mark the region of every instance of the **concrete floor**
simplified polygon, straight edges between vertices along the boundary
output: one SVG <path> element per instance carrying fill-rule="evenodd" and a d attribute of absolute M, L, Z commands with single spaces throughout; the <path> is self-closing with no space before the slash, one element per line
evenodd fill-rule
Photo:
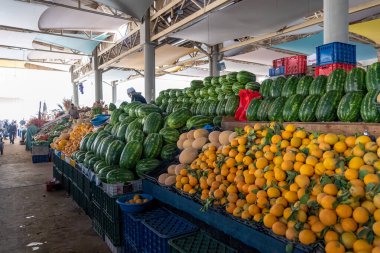
<path fill-rule="evenodd" d="M 52 163 L 45 163 L 33 164 L 31 161 L 31 153 L 25 151 L 25 147 L 18 144 L 18 140 L 16 140 L 14 145 L 10 145 L 7 140 L 4 149 L 4 155 L 0 157 L 0 253 L 23 253 L 27 252 L 44 253 L 109 253 L 107 246 L 102 240 L 92 229 L 91 220 L 76 204 L 71 198 L 67 197 L 63 190 L 54 192 L 46 192 L 44 183 L 52 177 Z"/>

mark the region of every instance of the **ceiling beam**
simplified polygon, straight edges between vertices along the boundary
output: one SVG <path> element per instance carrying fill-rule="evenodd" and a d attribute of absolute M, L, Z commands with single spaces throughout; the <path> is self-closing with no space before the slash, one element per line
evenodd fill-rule
<path fill-rule="evenodd" d="M 31 63 L 29 62 L 36 63 L 42 63 L 51 64 L 64 65 L 71 66 L 72 64 L 65 63 L 61 63 L 48 61 L 30 60 L 22 60 L 6 58 L 0 58 L 0 60 L 15 61 L 20 62 Z"/>
<path fill-rule="evenodd" d="M 52 53 L 63 54 L 71 55 L 82 56 L 90 56 L 92 55 L 81 54 L 69 52 L 56 51 L 52 50 L 37 49 L 29 48 L 20 47 L 5 45 L 0 45 L 0 48 L 2 48 L 14 50 L 25 50 L 29 51 L 44 52 Z"/>
<path fill-rule="evenodd" d="M 251 38 L 245 41 L 229 46 L 225 47 L 220 50 L 221 52 L 225 52 L 234 49 L 249 45 L 268 39 L 295 31 L 315 25 L 323 23 L 323 16 L 317 18 L 308 20 L 300 24 L 288 27 L 280 31 L 276 32 L 274 32 L 259 36 Z M 358 5 L 350 8 L 349 10 L 349 14 L 352 14 L 358 12 L 378 6 L 380 6 L 380 0 L 372 0 L 372 1 L 361 4 Z"/>
<path fill-rule="evenodd" d="M 90 38 L 78 37 L 61 33 L 53 33 L 42 31 L 27 29 L 16 27 L 0 25 L 0 30 L 10 31 L 28 33 L 32 33 L 49 35 L 62 37 L 90 41 L 102 42 L 107 43 L 114 44 L 114 42 L 104 40 L 100 40 L 92 38 Z"/>
<path fill-rule="evenodd" d="M 108 14 L 107 13 L 93 10 L 85 9 L 81 7 L 80 8 L 80 4 L 78 4 L 78 7 L 76 7 L 59 3 L 45 0 L 19 0 L 17 1 L 33 3 L 38 3 L 50 6 L 55 6 L 84 12 L 94 14 L 109 17 L 129 21 L 133 20 L 130 18 L 122 17 L 118 15 L 114 15 Z"/>

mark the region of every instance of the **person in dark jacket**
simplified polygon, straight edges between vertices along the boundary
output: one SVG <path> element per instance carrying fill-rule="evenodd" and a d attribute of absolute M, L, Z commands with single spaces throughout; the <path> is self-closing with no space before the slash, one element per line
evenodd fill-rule
<path fill-rule="evenodd" d="M 16 136 L 17 130 L 16 122 L 14 120 L 10 126 L 9 126 L 8 130 L 10 139 L 10 143 L 13 144 L 14 144 L 14 140 Z"/>
<path fill-rule="evenodd" d="M 135 101 L 140 101 L 140 102 L 145 104 L 147 103 L 145 98 L 141 95 L 141 93 L 135 91 L 135 89 L 131 87 L 127 89 L 128 96 L 130 97 L 132 102 Z"/>

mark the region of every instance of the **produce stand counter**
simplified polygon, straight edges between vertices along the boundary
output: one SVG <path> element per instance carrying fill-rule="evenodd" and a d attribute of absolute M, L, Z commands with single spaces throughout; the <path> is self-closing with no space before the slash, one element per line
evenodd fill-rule
<path fill-rule="evenodd" d="M 322 132 L 340 134 L 353 135 L 357 133 L 362 133 L 366 131 L 371 135 L 380 136 L 380 124 L 378 123 L 349 122 L 284 122 L 283 125 L 293 124 L 299 127 L 303 128 L 308 131 Z M 233 130 L 236 128 L 243 128 L 247 125 L 253 125 L 257 123 L 264 124 L 268 124 L 271 122 L 256 121 L 258 122 L 243 122 L 237 121 L 232 117 L 224 117 L 222 121 L 222 129 L 227 130 Z"/>
<path fill-rule="evenodd" d="M 252 247 L 263 253 L 286 252 L 287 242 L 284 240 L 280 240 L 256 230 L 253 228 L 238 222 L 210 208 L 205 212 L 201 211 L 202 206 L 199 204 L 176 193 L 158 185 L 148 180 L 143 180 L 143 192 L 151 195 L 158 200 L 172 207 L 188 214 L 199 220 L 204 222 L 211 226 L 240 241 L 251 247 Z M 304 247 L 299 245 L 295 245 L 293 253 L 310 252 L 311 248 Z"/>

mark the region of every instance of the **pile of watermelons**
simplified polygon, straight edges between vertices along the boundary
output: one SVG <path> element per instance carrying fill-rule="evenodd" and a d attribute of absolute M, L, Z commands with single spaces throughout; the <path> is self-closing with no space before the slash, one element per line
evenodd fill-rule
<path fill-rule="evenodd" d="M 371 65 L 367 72 L 361 68 L 353 68 L 348 74 L 342 69 L 334 70 L 328 77 L 323 75 L 316 78 L 309 76 L 304 76 L 300 78 L 293 76 L 287 78 L 280 76 L 274 80 L 268 79 L 263 82 L 260 87 L 260 92 L 263 98 L 259 99 L 255 99 L 250 102 L 246 115 L 248 120 L 253 121 L 263 121 L 314 122 L 312 121 L 325 122 L 335 121 L 352 122 L 362 121 L 367 122 L 380 122 L 380 114 L 377 108 L 378 101 L 377 100 L 380 90 L 380 63 L 378 62 Z"/>
<path fill-rule="evenodd" d="M 215 119 L 214 126 L 220 124 L 222 116 L 234 116 L 239 104 L 238 92 L 243 89 L 248 89 L 256 91 L 260 90 L 260 84 L 256 82 L 256 76 L 252 73 L 245 71 L 241 71 L 239 72 L 234 72 L 218 77 L 207 77 L 203 80 L 193 80 L 188 88 L 182 89 L 170 89 L 161 91 L 155 102 L 162 110 L 169 114 L 180 108 L 189 108 L 193 116 L 205 116 L 212 117 Z"/>
<path fill-rule="evenodd" d="M 168 162 L 174 159 L 178 152 L 176 144 L 180 135 L 180 130 L 185 127 L 193 119 L 190 110 L 185 108 L 180 109 L 169 115 L 166 119 L 159 107 L 153 104 L 142 104 L 138 102 L 127 103 L 123 102 L 118 109 L 113 108 L 109 124 L 95 132 L 87 134 L 82 140 L 80 144 L 80 150 L 73 153 L 72 158 L 94 172 L 102 182 L 111 183 L 123 182 L 126 183 L 131 181 L 158 168 L 164 162 Z M 200 120 L 195 123 L 201 123 Z"/>

